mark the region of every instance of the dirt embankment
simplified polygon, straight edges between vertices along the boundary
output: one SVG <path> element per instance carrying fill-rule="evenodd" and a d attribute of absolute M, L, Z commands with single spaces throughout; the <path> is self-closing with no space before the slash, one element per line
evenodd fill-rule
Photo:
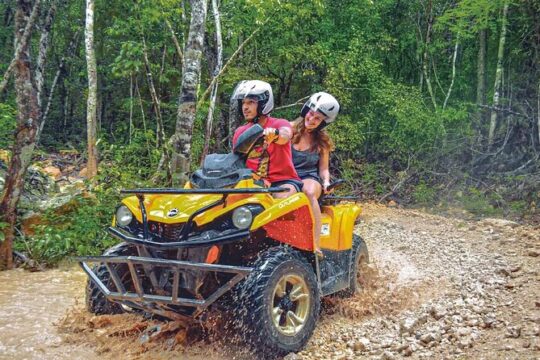
<path fill-rule="evenodd" d="M 372 262 L 365 291 L 354 299 L 346 300 L 326 299 L 320 322 L 311 340 L 303 352 L 288 355 L 286 359 L 389 359 L 402 358 L 425 359 L 527 359 L 540 358 L 540 229 L 501 220 L 466 221 L 436 216 L 420 212 L 365 204 L 362 222 L 356 230 L 367 242 Z M 12 323 L 0 332 L 0 354 L 11 354 L 8 358 L 60 358 L 65 349 L 66 358 L 119 358 L 164 359 L 174 358 L 193 359 L 248 359 L 257 358 L 218 334 L 211 334 L 211 339 L 201 340 L 200 329 L 187 331 L 181 327 L 143 320 L 133 315 L 122 315 L 111 317 L 94 317 L 84 312 L 81 300 L 71 309 L 74 299 L 82 299 L 84 288 L 82 277 L 52 281 L 62 274 L 57 271 L 34 274 L 20 272 L 17 278 L 31 283 L 42 282 L 48 286 L 35 286 L 31 297 L 24 288 L 14 287 L 0 292 L 0 305 L 17 298 L 19 309 L 32 308 L 45 299 L 51 302 L 54 316 L 27 315 L 20 326 L 30 325 L 37 331 L 21 332 Z M 31 346 L 41 339 L 52 339 L 43 346 Z M 0 283 L 8 280 L 5 274 L 0 274 Z M 65 292 L 66 285 L 74 291 Z"/>

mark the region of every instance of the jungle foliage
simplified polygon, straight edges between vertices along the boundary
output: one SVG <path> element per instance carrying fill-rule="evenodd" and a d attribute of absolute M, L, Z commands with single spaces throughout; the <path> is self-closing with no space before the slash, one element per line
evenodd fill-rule
<path fill-rule="evenodd" d="M 535 206 L 540 199 L 540 3 L 535 0 L 340 0 L 222 0 L 219 4 L 226 69 L 220 77 L 213 132 L 210 141 L 210 152 L 229 151 L 230 131 L 239 125 L 228 103 L 235 84 L 241 79 L 262 79 L 273 85 L 276 102 L 275 116 L 294 119 L 307 95 L 322 90 L 335 94 L 343 107 L 337 122 L 328 129 L 337 146 L 331 161 L 334 175 L 347 179 L 351 190 L 365 198 L 423 205 L 441 205 L 459 201 L 473 214 L 518 214 L 537 217 Z M 95 0 L 95 47 L 98 70 L 98 141 L 102 187 L 118 188 L 132 183 L 151 184 L 160 159 L 155 105 L 152 100 L 148 74 L 152 74 L 160 104 L 160 112 L 167 139 L 174 133 L 183 68 L 181 48 L 175 47 L 173 36 L 184 46 L 189 28 L 190 2 L 181 0 L 140 0 L 132 2 L 116 0 Z M 47 0 L 42 2 L 42 14 L 54 3 L 58 8 L 51 32 L 52 40 L 45 72 L 45 94 L 51 98 L 50 110 L 38 146 L 46 152 L 69 148 L 86 151 L 86 106 L 87 84 L 84 50 L 84 1 Z M 13 38 L 15 0 L 0 1 L 0 75 L 7 69 L 14 51 Z M 202 74 L 198 96 L 202 96 L 214 76 L 217 41 L 212 11 L 208 11 Z M 15 125 L 15 93 L 9 90 L 0 95 L 0 148 L 8 148 Z M 204 133 L 209 96 L 198 103 L 192 142 L 192 169 L 198 166 L 204 143 Z M 77 236 L 87 233 L 99 238 L 92 225 L 75 222 L 62 255 L 78 253 Z M 81 202 L 74 219 L 85 215 L 84 207 L 103 215 L 100 201 L 115 208 L 105 188 L 97 200 Z M 505 46 L 501 49 L 502 23 L 506 23 Z M 39 34 L 37 30 L 31 40 L 33 49 L 38 47 Z M 489 129 L 495 115 L 494 139 L 489 139 Z M 499 87 L 495 85 L 497 71 L 502 75 Z M 51 86 L 58 71 L 59 77 L 55 89 Z M 42 239 L 57 235 L 44 232 Z M 507 18 L 502 14 L 508 5 Z"/>

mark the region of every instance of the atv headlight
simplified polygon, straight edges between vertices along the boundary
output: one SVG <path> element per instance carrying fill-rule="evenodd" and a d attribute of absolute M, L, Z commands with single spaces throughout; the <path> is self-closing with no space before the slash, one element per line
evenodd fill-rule
<path fill-rule="evenodd" d="M 237 208 L 233 211 L 232 217 L 232 221 L 235 227 L 242 230 L 249 228 L 251 224 L 253 219 L 253 215 L 249 208 L 245 207 L 246 206 L 242 206 Z"/>
<path fill-rule="evenodd" d="M 132 222 L 133 216 L 132 212 L 124 205 L 122 205 L 117 209 L 116 214 L 116 224 L 120 226 L 126 226 Z"/>

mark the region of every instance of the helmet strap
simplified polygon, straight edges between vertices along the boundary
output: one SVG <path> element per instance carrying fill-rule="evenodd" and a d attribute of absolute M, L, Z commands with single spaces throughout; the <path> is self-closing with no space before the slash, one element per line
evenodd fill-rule
<path fill-rule="evenodd" d="M 320 131 L 325 128 L 325 127 L 329 125 L 328 124 L 324 119 L 318 126 L 315 130 L 316 131 Z"/>

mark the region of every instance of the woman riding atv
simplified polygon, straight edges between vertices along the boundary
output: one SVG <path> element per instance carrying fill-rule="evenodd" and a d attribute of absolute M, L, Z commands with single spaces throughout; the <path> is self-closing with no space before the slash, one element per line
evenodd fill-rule
<path fill-rule="evenodd" d="M 303 191 L 310 201 L 314 219 L 315 230 L 314 235 L 315 251 L 318 256 L 323 256 L 320 247 L 321 212 L 318 200 L 322 193 L 327 193 L 327 189 L 330 184 L 329 159 L 330 152 L 334 150 L 334 144 L 324 128 L 335 120 L 340 108 L 339 104 L 333 96 L 324 92 L 319 92 L 312 95 L 303 106 L 299 117 L 293 123 L 292 153 L 294 166 L 303 183 Z"/>

